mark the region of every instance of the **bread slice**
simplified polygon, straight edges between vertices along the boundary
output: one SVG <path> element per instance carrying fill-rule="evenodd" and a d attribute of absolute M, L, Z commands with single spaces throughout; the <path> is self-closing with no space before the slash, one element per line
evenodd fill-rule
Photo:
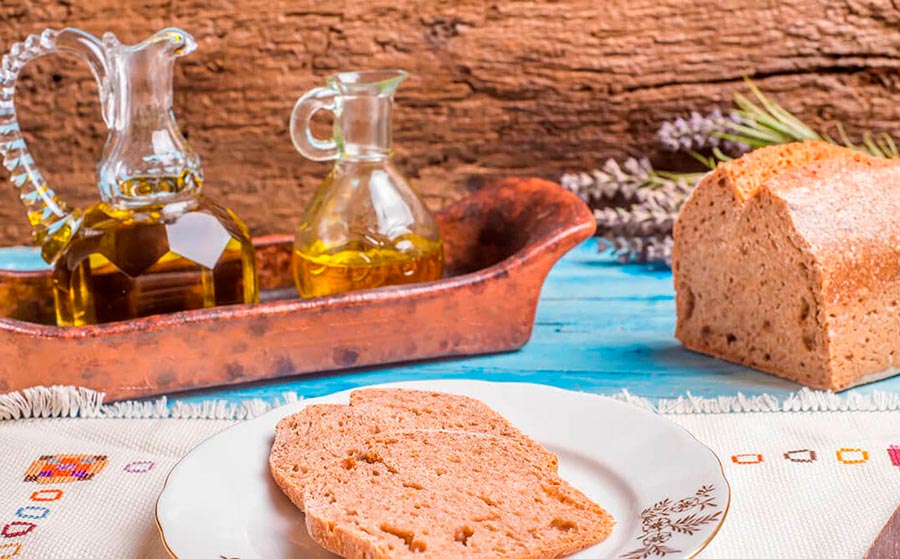
<path fill-rule="evenodd" d="M 614 521 L 610 515 L 554 473 L 527 443 L 513 437 L 454 431 L 421 430 L 380 434 L 358 444 L 350 455 L 334 461 L 331 466 L 306 480 L 306 524 L 311 537 L 328 550 L 350 559 L 457 558 L 512 559 L 545 559 L 561 557 L 602 541 L 611 533 Z"/>
<path fill-rule="evenodd" d="M 351 392 L 351 405 L 322 404 L 310 406 L 279 421 L 269 460 L 270 470 L 276 483 L 298 508 L 304 510 L 304 489 L 307 477 L 319 471 L 337 458 L 343 458 L 362 441 L 378 433 L 402 430 L 427 429 L 452 429 L 493 434 L 516 439 L 529 448 L 536 459 L 549 471 L 556 472 L 558 465 L 557 456 L 529 438 L 484 403 L 468 397 L 448 394 L 397 389 L 367 389 Z"/>
<path fill-rule="evenodd" d="M 382 415 L 388 416 L 395 422 L 393 428 L 397 430 L 411 430 L 417 428 L 427 428 L 479 432 L 525 439 L 533 446 L 535 451 L 543 457 L 555 472 L 557 465 L 557 457 L 530 439 L 501 415 L 479 400 L 465 396 L 432 391 L 384 388 L 371 388 L 352 391 L 350 395 L 350 408 L 371 411 L 373 407 L 378 409 Z"/>
<path fill-rule="evenodd" d="M 760 149 L 731 162 L 723 163 L 697 185 L 675 223 L 673 261 L 677 314 L 676 336 L 686 347 L 775 374 L 816 388 L 838 390 L 900 372 L 900 224 L 895 217 L 900 214 L 900 161 L 879 159 L 845 148 L 817 142 L 804 142 Z"/>
<path fill-rule="evenodd" d="M 337 458 L 345 457 L 350 448 L 359 440 L 378 433 L 386 422 L 378 415 L 371 415 L 363 410 L 351 410 L 349 406 L 336 404 L 319 404 L 306 407 L 299 412 L 286 417 L 279 421 L 269 459 L 270 471 L 276 483 L 289 498 L 300 510 L 304 509 L 303 491 L 305 478 L 310 472 L 315 471 Z"/>

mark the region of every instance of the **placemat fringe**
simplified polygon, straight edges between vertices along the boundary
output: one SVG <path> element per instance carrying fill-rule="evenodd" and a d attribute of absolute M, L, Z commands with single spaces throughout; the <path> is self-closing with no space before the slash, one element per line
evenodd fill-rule
<path fill-rule="evenodd" d="M 58 385 L 47 387 L 35 387 L 0 395 L 0 420 L 10 420 L 36 418 L 112 418 L 135 419 L 139 418 L 208 419 L 244 420 L 259 416 L 277 407 L 299 401 L 296 393 L 288 391 L 270 400 L 254 399 L 236 403 L 215 399 L 196 402 L 175 401 L 170 403 L 167 397 L 141 401 L 126 401 L 104 404 L 104 393 L 86 388 Z M 689 392 L 676 398 L 653 400 L 631 394 L 627 389 L 608 397 L 651 411 L 664 414 L 705 414 L 765 412 L 848 411 L 900 411 L 900 395 L 875 390 L 867 394 L 852 393 L 846 396 L 803 388 L 797 392 L 782 399 L 768 394 L 748 396 L 740 393 L 734 396 L 705 397 L 695 396 Z"/>
<path fill-rule="evenodd" d="M 710 398 L 692 395 L 688 390 L 685 395 L 670 399 L 658 399 L 654 401 L 634 395 L 625 390 L 611 397 L 621 401 L 663 414 L 710 414 L 760 412 L 869 411 L 900 411 L 900 395 L 877 390 L 866 394 L 852 393 L 845 396 L 831 392 L 802 388 L 797 392 L 780 399 L 770 394 L 748 396 L 740 393 L 734 396 L 722 396 Z"/>
<path fill-rule="evenodd" d="M 124 401 L 107 404 L 103 403 L 105 393 L 81 387 L 56 385 L 48 387 L 34 387 L 0 395 L 0 420 L 11 420 L 37 418 L 94 418 L 151 419 L 162 418 L 185 419 L 226 419 L 241 420 L 259 416 L 277 407 L 299 401 L 295 392 L 286 392 L 270 400 L 254 399 L 236 403 L 220 400 L 208 400 L 196 403 L 192 402 L 175 401 L 170 404 L 168 398 L 164 397 L 142 401 Z"/>

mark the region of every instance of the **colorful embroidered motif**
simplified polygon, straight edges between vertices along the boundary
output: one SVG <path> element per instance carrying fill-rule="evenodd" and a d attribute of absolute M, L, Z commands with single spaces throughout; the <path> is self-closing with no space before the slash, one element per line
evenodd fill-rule
<path fill-rule="evenodd" d="M 56 501 L 60 499 L 64 494 L 62 490 L 56 489 L 46 489 L 44 490 L 39 490 L 32 493 L 30 499 L 36 502 L 43 502 Z"/>
<path fill-rule="evenodd" d="M 7 524 L 0 531 L 0 536 L 7 538 L 16 538 L 30 533 L 37 525 L 33 523 L 29 522 L 14 521 Z"/>
<path fill-rule="evenodd" d="M 792 462 L 810 463 L 817 461 L 817 453 L 813 450 L 803 449 L 801 450 L 793 450 L 784 453 L 784 458 Z"/>
<path fill-rule="evenodd" d="M 763 454 L 748 453 L 750 454 L 744 454 L 732 455 L 731 459 L 733 463 L 738 464 L 745 465 L 763 463 Z"/>
<path fill-rule="evenodd" d="M 155 463 L 151 461 L 135 461 L 127 464 L 123 469 L 125 472 L 138 474 L 150 472 L 155 467 Z"/>
<path fill-rule="evenodd" d="M 867 463 L 870 459 L 870 454 L 868 450 L 860 448 L 841 448 L 834 453 L 839 463 L 850 465 Z M 819 454 L 814 450 L 806 449 L 792 450 L 783 453 L 784 459 L 791 462 L 800 463 L 811 463 L 819 460 Z M 731 455 L 731 461 L 736 464 L 743 465 L 759 464 L 764 462 L 764 456 L 760 452 Z M 888 457 L 892 466 L 900 467 L 900 445 L 892 444 L 887 447 Z"/>
<path fill-rule="evenodd" d="M 865 450 L 857 448 L 842 448 L 836 452 L 836 457 L 841 463 L 848 464 L 859 464 L 867 462 L 869 458 L 869 453 Z M 849 458 L 845 456 L 845 453 L 850 455 Z"/>
<path fill-rule="evenodd" d="M 24 507 L 20 507 L 16 512 L 16 516 L 21 518 L 36 519 L 43 519 L 48 515 L 50 511 L 48 507 L 30 506 L 26 506 Z"/>
<path fill-rule="evenodd" d="M 698 516 L 698 512 L 718 507 L 712 495 L 715 487 L 711 484 L 703 486 L 691 497 L 687 497 L 674 502 L 670 499 L 665 499 L 644 510 L 641 515 L 642 525 L 642 534 L 637 538 L 643 546 L 619 556 L 624 559 L 646 559 L 650 557 L 661 557 L 673 553 L 680 553 L 680 550 L 669 547 L 667 543 L 675 533 L 692 535 L 698 532 L 702 526 L 719 520 L 723 514 L 721 510 Z M 675 516 L 696 509 L 697 512 Z"/>
<path fill-rule="evenodd" d="M 6 543 L 4 544 L 0 544 L 0 559 L 8 559 L 18 555 L 22 548 L 20 543 Z"/>
<path fill-rule="evenodd" d="M 96 455 L 45 455 L 34 461 L 25 473 L 24 481 L 44 484 L 69 482 L 90 480 L 105 468 L 108 461 L 106 456 Z"/>
<path fill-rule="evenodd" d="M 900 446 L 894 445 L 890 445 L 887 450 L 891 463 L 894 466 L 900 467 Z"/>

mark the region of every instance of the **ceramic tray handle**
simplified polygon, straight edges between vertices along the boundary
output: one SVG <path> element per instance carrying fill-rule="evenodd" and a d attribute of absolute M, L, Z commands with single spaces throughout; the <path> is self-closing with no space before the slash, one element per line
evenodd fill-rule
<path fill-rule="evenodd" d="M 66 238 L 65 229 L 75 230 L 81 217 L 80 212 L 71 210 L 48 185 L 36 166 L 20 131 L 14 104 L 15 88 L 20 71 L 30 61 L 49 54 L 58 53 L 74 54 L 86 62 L 100 85 L 101 101 L 105 98 L 103 84 L 106 73 L 106 61 L 102 43 L 95 37 L 77 29 L 67 28 L 60 31 L 48 29 L 39 35 L 31 35 L 25 41 L 14 44 L 8 54 L 3 57 L 0 69 L 0 154 L 3 158 L 3 165 L 10 173 L 10 180 L 19 191 L 19 197 L 25 206 L 36 240 L 43 245 L 43 258 L 51 263 L 55 259 L 62 243 L 58 240 Z M 104 102 L 104 117 L 109 116 Z M 45 239 L 53 241 L 44 243 Z"/>

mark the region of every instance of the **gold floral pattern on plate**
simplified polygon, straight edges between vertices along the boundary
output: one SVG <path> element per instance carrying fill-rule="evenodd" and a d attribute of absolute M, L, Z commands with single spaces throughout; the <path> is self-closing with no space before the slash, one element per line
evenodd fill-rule
<path fill-rule="evenodd" d="M 700 514 L 704 511 L 719 508 L 712 493 L 716 487 L 712 484 L 701 486 L 694 495 L 675 501 L 669 498 L 664 499 L 645 509 L 640 516 L 642 523 L 642 533 L 637 539 L 642 543 L 641 547 L 620 555 L 621 559 L 645 559 L 652 556 L 661 557 L 682 551 L 669 546 L 669 542 L 675 534 L 693 535 L 699 531 L 701 527 L 712 522 L 718 522 L 723 514 L 722 510 Z"/>

